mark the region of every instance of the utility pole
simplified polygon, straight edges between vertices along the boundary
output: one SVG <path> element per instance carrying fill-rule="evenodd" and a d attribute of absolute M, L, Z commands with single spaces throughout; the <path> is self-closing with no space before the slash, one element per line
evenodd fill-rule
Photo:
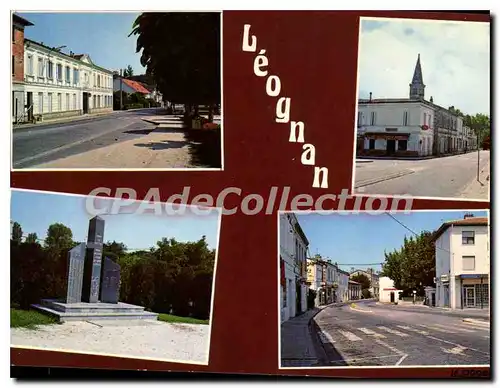
<path fill-rule="evenodd" d="M 477 148 L 477 157 L 478 155 L 477 164 L 477 181 L 481 183 L 480 180 L 480 156 L 479 139 L 479 132 L 480 131 L 476 130 L 477 142 L 476 146 Z"/>
<path fill-rule="evenodd" d="M 123 69 L 120 69 L 120 97 L 119 95 L 120 103 L 120 110 L 123 110 L 123 102 L 122 100 L 123 88 L 122 84 L 123 85 L 122 79 Z"/>

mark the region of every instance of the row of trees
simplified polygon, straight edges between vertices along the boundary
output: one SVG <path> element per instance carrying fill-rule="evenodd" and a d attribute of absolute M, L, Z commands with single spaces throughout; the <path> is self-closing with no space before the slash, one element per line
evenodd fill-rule
<path fill-rule="evenodd" d="M 417 295 L 424 296 L 424 288 L 427 286 L 433 286 L 433 279 L 435 276 L 435 247 L 432 241 L 433 232 L 425 231 L 414 237 L 405 238 L 402 247 L 391 252 L 385 252 L 385 262 L 384 262 L 381 275 L 386 276 L 394 280 L 394 286 L 403 291 L 403 296 L 408 296 L 412 294 L 413 290 L 417 290 Z"/>
<path fill-rule="evenodd" d="M 460 109 L 451 106 L 447 109 L 463 118 L 464 125 L 465 125 L 474 130 L 474 132 L 479 138 L 478 146 L 485 148 L 483 145 L 487 139 L 487 147 L 489 150 L 489 141 L 491 124 L 489 115 L 484 114 L 480 113 L 473 115 L 467 115 L 463 113 Z"/>
<path fill-rule="evenodd" d="M 172 238 L 163 238 L 157 242 L 156 246 L 140 251 L 129 251 L 124 243 L 114 241 L 105 243 L 103 249 L 103 256 L 112 259 L 121 266 L 120 301 L 143 306 L 149 310 L 161 313 L 171 313 L 182 316 L 190 316 L 201 319 L 209 319 L 215 251 L 209 248 L 204 235 L 200 240 L 192 242 L 180 242 Z M 60 223 L 50 225 L 47 231 L 47 237 L 42 241 L 34 234 L 29 234 L 23 239 L 22 227 L 17 223 L 13 223 L 11 240 L 11 303 L 27 309 L 32 303 L 38 303 L 43 298 L 60 298 L 65 296 L 67 281 L 67 265 L 68 251 L 80 242 L 74 241 L 71 229 Z"/>
<path fill-rule="evenodd" d="M 209 106 L 209 121 L 212 122 L 214 109 L 221 101 L 220 29 L 221 19 L 220 13 L 212 12 L 194 12 L 150 13 L 146 12 L 141 14 L 135 21 L 131 35 L 137 36 L 136 52 L 141 54 L 141 63 L 147 70 L 147 74 L 152 76 L 159 90 L 166 100 L 170 101 L 174 104 L 184 104 L 187 116 L 196 116 L 199 104 Z"/>

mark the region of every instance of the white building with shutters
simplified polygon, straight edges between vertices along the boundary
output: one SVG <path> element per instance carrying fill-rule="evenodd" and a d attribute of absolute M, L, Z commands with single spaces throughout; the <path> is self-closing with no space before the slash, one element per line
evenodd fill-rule
<path fill-rule="evenodd" d="M 52 48 L 25 38 L 24 63 L 25 103 L 25 110 L 22 121 L 36 121 L 71 116 L 77 116 L 89 113 L 99 113 L 113 110 L 113 75 L 111 71 L 95 65 L 87 54 L 77 55 L 71 52 L 67 54 L 61 52 L 60 48 Z"/>
<path fill-rule="evenodd" d="M 309 242 L 302 229 L 295 214 L 291 213 L 279 213 L 279 242 L 280 264 L 280 318 L 282 322 L 301 314 L 307 310 L 307 294 L 308 290 L 307 279 L 307 255 Z"/>
<path fill-rule="evenodd" d="M 434 235 L 436 264 L 436 286 L 435 290 L 436 306 L 454 309 L 477 308 L 489 308 L 490 272 L 489 231 L 488 217 L 467 217 L 463 219 L 445 222 Z"/>
<path fill-rule="evenodd" d="M 477 148 L 477 143 L 475 135 L 471 129 L 464 125 L 462 116 L 458 115 L 454 111 L 435 104 L 432 95 L 429 100 L 425 99 L 421 64 L 419 55 L 416 64 L 412 81 L 409 86 L 409 98 L 372 98 L 372 92 L 369 99 L 358 99 L 357 115 L 357 154 L 363 156 L 413 157 L 438 156 L 471 151 Z"/>

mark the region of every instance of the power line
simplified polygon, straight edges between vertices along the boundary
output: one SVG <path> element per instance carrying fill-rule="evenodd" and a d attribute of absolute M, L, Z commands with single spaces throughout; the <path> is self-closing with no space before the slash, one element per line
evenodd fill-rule
<path fill-rule="evenodd" d="M 395 218 L 394 216 L 387 212 L 384 213 L 386 214 L 395 221 L 407 230 L 414 234 L 415 236 L 419 237 L 420 235 Z M 446 249 L 440 247 L 435 244 L 434 243 L 435 248 L 443 251 L 448 253 L 452 255 L 454 255 L 454 253 Z"/>

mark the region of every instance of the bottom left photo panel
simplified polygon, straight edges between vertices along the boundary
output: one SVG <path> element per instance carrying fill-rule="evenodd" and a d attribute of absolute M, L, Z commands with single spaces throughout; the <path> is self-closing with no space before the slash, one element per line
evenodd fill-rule
<path fill-rule="evenodd" d="M 221 209 L 164 203 L 155 203 L 123 199 L 21 190 L 11 190 L 10 249 L 11 278 L 10 319 L 11 347 L 36 349 L 205 365 L 209 363 L 209 352 L 217 255 L 221 218 Z"/>

